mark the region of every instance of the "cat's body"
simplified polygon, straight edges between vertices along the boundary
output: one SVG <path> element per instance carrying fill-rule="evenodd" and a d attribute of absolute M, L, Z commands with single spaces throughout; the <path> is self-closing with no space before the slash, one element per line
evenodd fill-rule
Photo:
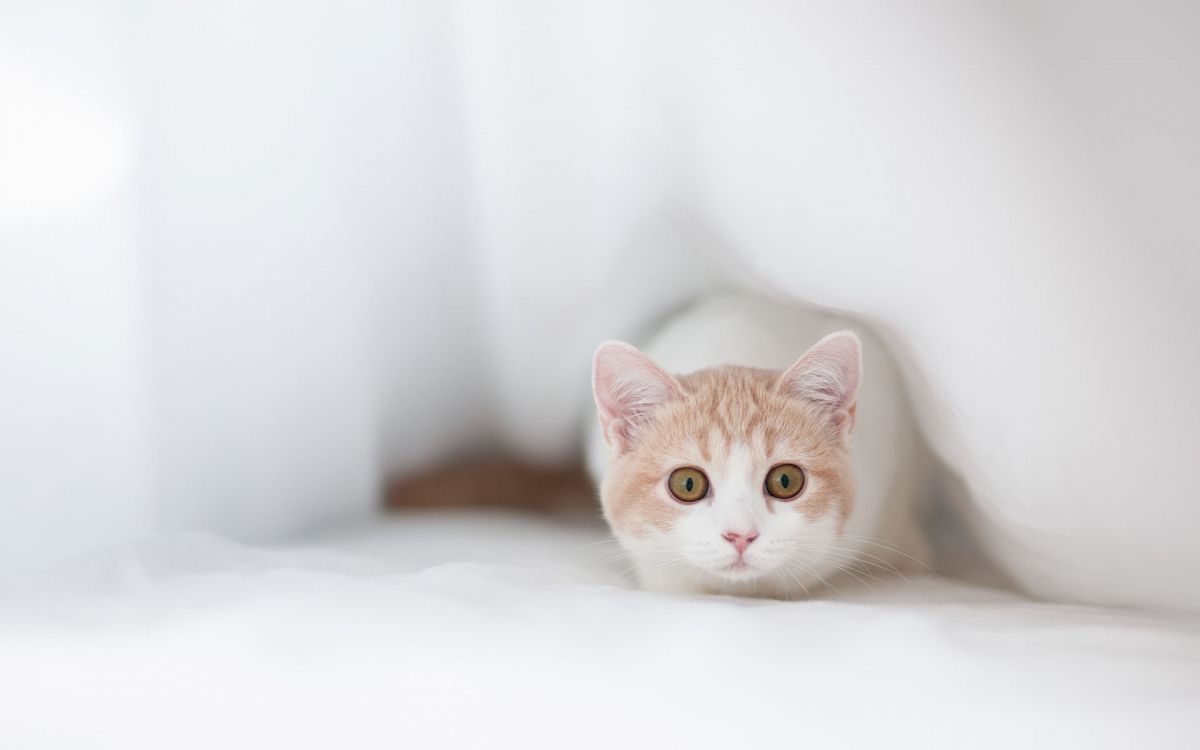
<path fill-rule="evenodd" d="M 601 420 L 588 439 L 588 465 L 598 483 L 606 519 L 635 564 L 642 586 L 654 591 L 721 593 L 793 598 L 817 594 L 843 580 L 853 581 L 919 565 L 924 550 L 914 517 L 925 486 L 927 455 L 918 437 L 897 367 L 874 338 L 843 333 L 827 337 L 800 361 L 796 359 L 823 336 L 852 324 L 835 316 L 726 293 L 702 300 L 667 322 L 641 350 L 615 342 L 598 350 L 594 382 Z M 794 498 L 780 499 L 763 484 L 781 471 L 804 489 Z M 682 501 L 672 494 L 678 476 L 681 496 L 707 488 L 704 498 Z"/>

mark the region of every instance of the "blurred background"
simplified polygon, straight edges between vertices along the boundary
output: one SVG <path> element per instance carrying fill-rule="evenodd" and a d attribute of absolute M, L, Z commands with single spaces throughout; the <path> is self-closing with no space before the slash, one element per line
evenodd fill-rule
<path fill-rule="evenodd" d="M 965 494 L 955 510 L 1010 577 L 1036 595 L 1152 607 L 1200 608 L 1200 495 L 1197 491 L 1200 280 L 1200 11 L 1194 3 L 654 2 L 44 2 L 2 1 L 0 13 L 0 568 L 18 571 L 159 531 L 202 530 L 256 542 L 376 513 L 386 480 L 463 453 L 502 451 L 544 463 L 573 462 L 589 404 L 589 357 L 600 339 L 632 336 L 704 290 L 728 286 L 852 313 L 884 334 L 905 367 L 926 435 Z"/>

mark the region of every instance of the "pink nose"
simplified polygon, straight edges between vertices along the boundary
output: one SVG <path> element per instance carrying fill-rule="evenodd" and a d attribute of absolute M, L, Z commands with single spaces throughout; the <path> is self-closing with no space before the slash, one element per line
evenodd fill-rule
<path fill-rule="evenodd" d="M 726 532 L 721 536 L 736 547 L 739 556 L 743 555 L 747 547 L 758 538 L 758 533 L 743 534 L 732 532 Z"/>

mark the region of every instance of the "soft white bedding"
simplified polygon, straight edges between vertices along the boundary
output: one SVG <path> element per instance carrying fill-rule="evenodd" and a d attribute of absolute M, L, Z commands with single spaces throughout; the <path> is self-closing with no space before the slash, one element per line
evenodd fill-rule
<path fill-rule="evenodd" d="M 5 584 L 0 620 L 0 747 L 393 747 L 455 746 L 620 747 L 806 747 L 811 742 L 899 747 L 1194 747 L 1200 736 L 1200 619 L 1032 602 L 1010 594 L 929 577 L 844 590 L 841 601 L 785 602 L 656 596 L 630 589 L 601 527 L 513 516 L 473 514 L 464 516 L 406 516 L 313 539 L 303 547 L 253 548 L 210 537 L 157 537 L 72 563 L 34 585 L 25 579 Z"/>

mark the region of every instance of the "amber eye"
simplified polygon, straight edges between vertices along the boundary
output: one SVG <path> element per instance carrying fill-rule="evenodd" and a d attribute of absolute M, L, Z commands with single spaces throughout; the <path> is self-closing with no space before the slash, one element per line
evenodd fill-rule
<path fill-rule="evenodd" d="M 805 486 L 805 475 L 801 468 L 793 464 L 781 464 L 772 468 L 768 473 L 765 480 L 765 489 L 769 495 L 782 500 L 789 500 L 797 496 Z"/>
<path fill-rule="evenodd" d="M 690 503 L 698 501 L 707 495 L 709 484 L 706 475 L 699 469 L 692 467 L 686 467 L 673 470 L 668 480 L 668 486 L 671 493 L 678 501 Z"/>

